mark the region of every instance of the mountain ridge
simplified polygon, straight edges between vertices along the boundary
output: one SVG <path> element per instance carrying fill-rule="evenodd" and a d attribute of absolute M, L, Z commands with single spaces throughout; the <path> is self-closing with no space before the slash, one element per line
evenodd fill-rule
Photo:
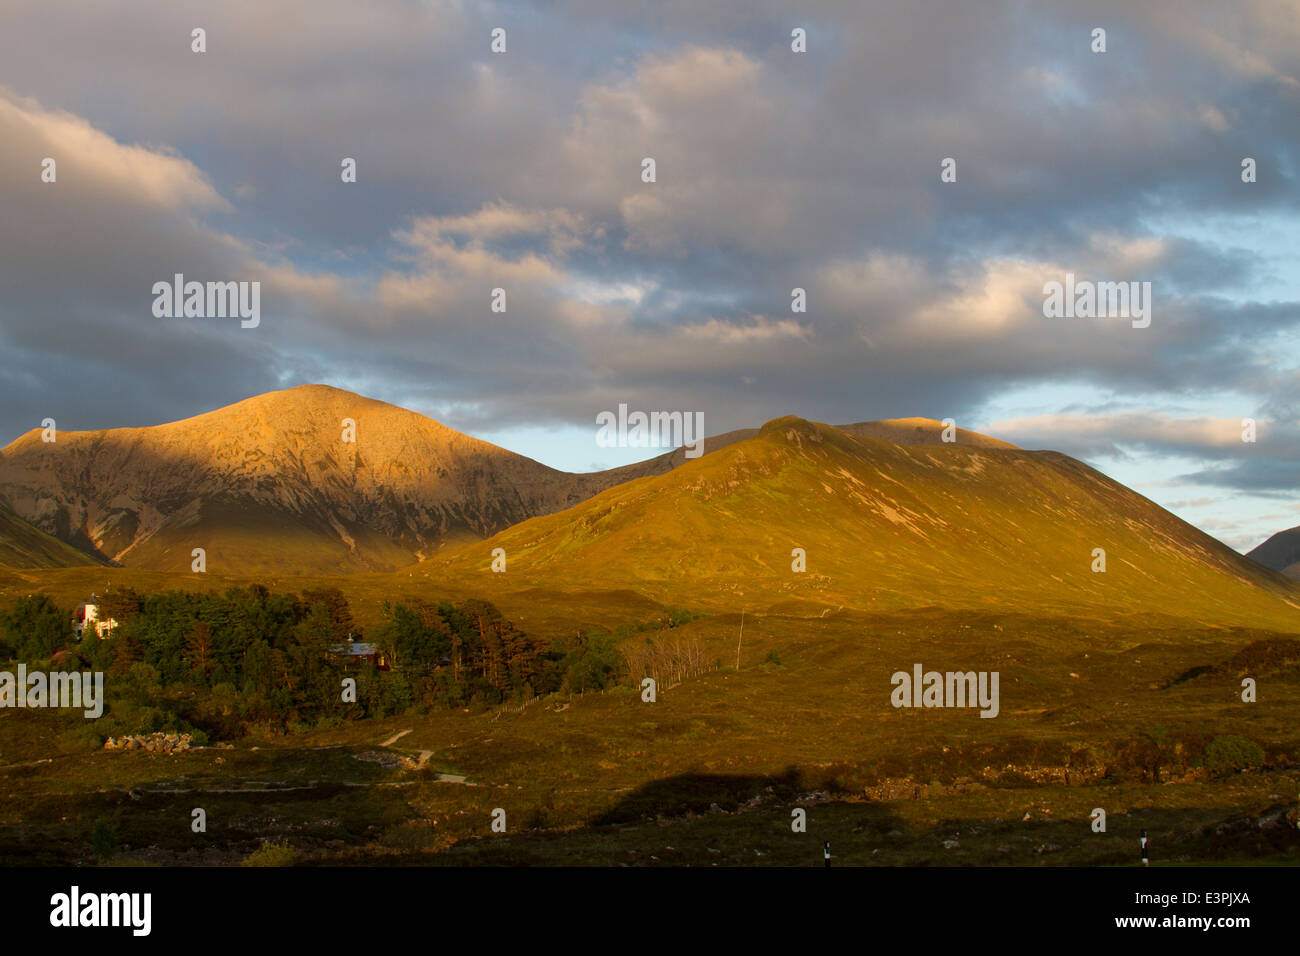
<path fill-rule="evenodd" d="M 566 511 L 530 519 L 483 542 L 451 549 L 422 571 L 428 576 L 480 581 L 480 587 L 571 587 L 595 580 L 636 588 L 653 599 L 735 609 L 742 606 L 822 613 L 843 605 L 871 611 L 928 605 L 1138 612 L 1225 621 L 1294 625 L 1300 606 L 1300 589 L 1118 482 L 1059 452 L 964 445 L 905 445 L 790 416 L 769 422 L 755 435 L 666 473 L 615 486 Z M 507 574 L 489 573 L 494 548 L 506 552 Z M 793 571 L 796 547 L 804 550 L 806 571 Z M 1097 548 L 1105 550 L 1106 571 L 1093 571 Z"/>
<path fill-rule="evenodd" d="M 21 520 L 98 561 L 157 570 L 190 570 L 194 548 L 203 548 L 206 561 L 244 571 L 343 573 L 390 570 L 417 562 L 461 541 L 482 539 L 520 521 L 562 510 L 625 481 L 669 472 L 688 461 L 684 447 L 604 472 L 567 473 L 458 431 L 414 411 L 320 383 L 258 394 L 224 407 L 159 425 L 58 432 L 53 443 L 43 442 L 41 429 L 32 429 L 0 451 L 0 498 Z M 939 442 L 942 423 L 924 418 L 858 423 L 845 428 L 913 444 Z M 704 439 L 705 455 L 758 434 L 747 427 Z M 956 430 L 957 443 L 1006 445 L 977 433 Z"/>
<path fill-rule="evenodd" d="M 289 540 L 288 557 L 315 571 L 381 570 L 409 563 L 446 541 L 489 534 L 529 516 L 568 506 L 619 478 L 566 474 L 407 410 L 325 385 L 310 385 L 264 394 L 186 419 L 154 426 L 88 431 L 62 431 L 47 445 L 33 429 L 0 452 L 0 498 L 24 519 L 60 539 L 125 565 L 188 570 L 193 546 L 256 566 L 283 567 L 272 550 L 256 550 L 257 538 L 276 533 Z M 348 420 L 355 426 L 354 441 L 344 441 Z"/>

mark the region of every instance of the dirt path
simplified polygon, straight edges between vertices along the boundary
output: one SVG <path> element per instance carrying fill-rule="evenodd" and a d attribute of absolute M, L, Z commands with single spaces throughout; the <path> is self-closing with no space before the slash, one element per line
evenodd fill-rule
<path fill-rule="evenodd" d="M 387 747 L 392 745 L 404 736 L 412 732 L 412 729 L 406 729 L 397 733 L 381 743 L 380 746 Z"/>

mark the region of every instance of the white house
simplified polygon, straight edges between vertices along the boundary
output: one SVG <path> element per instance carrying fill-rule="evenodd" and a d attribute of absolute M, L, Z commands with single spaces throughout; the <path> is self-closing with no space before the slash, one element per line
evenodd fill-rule
<path fill-rule="evenodd" d="M 114 618 L 100 618 L 98 604 L 84 603 L 79 605 L 73 617 L 73 628 L 78 640 L 82 639 L 86 627 L 93 625 L 96 636 L 102 639 L 118 626 L 118 622 Z"/>

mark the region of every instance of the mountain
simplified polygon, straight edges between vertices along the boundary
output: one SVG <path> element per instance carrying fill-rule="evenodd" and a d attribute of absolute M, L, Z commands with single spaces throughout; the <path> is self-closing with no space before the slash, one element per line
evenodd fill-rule
<path fill-rule="evenodd" d="M 681 448 L 638 463 L 591 474 L 569 474 L 465 435 L 417 413 L 328 386 L 310 385 L 264 394 L 193 418 L 158 426 L 81 432 L 62 431 L 48 444 L 35 429 L 0 451 L 0 499 L 17 517 L 95 560 L 152 570 L 190 570 L 193 548 L 204 548 L 208 569 L 236 573 L 343 573 L 390 570 L 412 564 L 450 544 L 481 539 L 529 518 L 554 513 L 628 480 L 667 473 L 689 460 Z M 844 426 L 849 429 L 905 442 L 938 441 L 939 422 L 910 419 Z M 752 427 L 705 439 L 705 455 L 758 434 Z M 344 442 L 344 420 L 355 422 L 355 441 Z M 996 441 L 959 431 L 958 442 Z"/>
<path fill-rule="evenodd" d="M 1063 612 L 1084 609 L 1107 616 L 1132 612 L 1293 628 L 1300 619 L 1300 589 L 1099 472 L 1061 453 L 1020 449 L 968 434 L 965 443 L 932 442 L 934 422 L 837 427 L 782 417 L 753 434 L 660 475 L 631 480 L 562 512 L 528 520 L 479 543 L 443 555 L 418 571 L 433 578 L 477 581 L 482 589 L 625 587 L 678 606 L 821 613 L 840 607 L 883 609 L 935 605 Z M 491 552 L 499 547 L 507 552 L 506 574 L 490 573 Z M 806 572 L 791 571 L 795 547 L 806 553 Z M 925 442 L 904 444 L 878 436 L 892 431 Z M 1096 548 L 1105 550 L 1105 573 L 1092 571 Z"/>
<path fill-rule="evenodd" d="M 264 394 L 206 414 L 159 426 L 85 432 L 59 431 L 56 442 L 43 443 L 39 429 L 25 434 L 0 452 L 0 501 L 41 530 L 92 555 L 123 565 L 158 570 L 190 570 L 193 548 L 205 548 L 208 570 L 339 573 L 390 569 L 410 564 L 450 542 L 480 539 L 525 519 L 566 508 L 620 481 L 672 466 L 660 460 L 589 475 L 569 474 L 465 435 L 414 412 L 323 385 L 310 385 Z M 343 441 L 344 419 L 355 422 L 355 442 Z"/>
<path fill-rule="evenodd" d="M 0 507 L 0 567 L 18 569 L 67 567 L 96 564 L 91 558 L 81 552 L 24 521 L 7 508 Z"/>
<path fill-rule="evenodd" d="M 860 437 L 880 439 L 901 445 L 945 445 L 952 444 L 986 448 L 1017 449 L 1015 445 L 1005 441 L 964 429 L 953 427 L 952 442 L 944 442 L 944 423 L 936 420 L 916 417 L 916 418 L 893 419 L 836 426 L 841 430 Z"/>
<path fill-rule="evenodd" d="M 1300 580 L 1300 527 L 1295 527 L 1275 534 L 1263 543 L 1247 553 L 1248 557 L 1293 579 Z"/>
<path fill-rule="evenodd" d="M 154 571 L 190 571 L 193 548 L 205 549 L 207 570 L 237 575 L 390 571 L 426 560 L 420 571 L 481 580 L 493 547 L 506 547 L 510 572 L 489 586 L 581 587 L 615 585 L 660 601 L 745 602 L 758 594 L 768 605 L 898 607 L 920 604 L 1125 608 L 1177 614 L 1199 608 L 1211 620 L 1236 602 L 1247 616 L 1294 612 L 1296 592 L 1283 580 L 1110 479 L 1061 454 L 1029 451 L 962 429 L 945 444 L 942 422 L 909 418 L 831 427 L 791 417 L 705 439 L 705 455 L 690 460 L 681 448 L 636 464 L 593 474 L 568 474 L 456 431 L 417 413 L 327 386 L 311 385 L 261 395 L 190 419 L 152 427 L 60 432 L 50 444 L 34 429 L 0 452 L 0 525 L 5 533 L 0 565 L 53 566 L 98 560 Z M 1092 548 L 1107 551 L 1107 573 L 1090 572 Z M 806 549 L 807 573 L 790 571 L 792 548 Z M 344 441 L 345 419 L 355 424 L 355 441 Z"/>

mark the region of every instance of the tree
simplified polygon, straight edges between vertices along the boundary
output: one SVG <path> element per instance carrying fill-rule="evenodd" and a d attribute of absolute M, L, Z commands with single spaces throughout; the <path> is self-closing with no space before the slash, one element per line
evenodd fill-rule
<path fill-rule="evenodd" d="M 211 672 L 213 636 L 211 626 L 206 622 L 201 620 L 193 623 L 186 641 L 186 660 L 192 668 L 199 671 L 203 676 L 205 683 Z"/>
<path fill-rule="evenodd" d="M 316 621 L 323 623 L 327 622 L 328 637 L 331 643 L 339 643 L 349 639 L 358 640 L 362 635 L 361 629 L 352 617 L 347 599 L 339 589 L 334 588 L 304 590 L 303 595 L 303 605 L 308 609 L 321 611 Z"/>
<path fill-rule="evenodd" d="M 128 673 L 136 664 L 143 661 L 143 647 L 141 642 L 132 632 L 128 631 L 118 640 L 113 642 L 116 652 L 111 670 L 113 673 L 120 674 Z"/>
<path fill-rule="evenodd" d="M 60 649 L 71 642 L 73 636 L 70 614 L 57 606 L 47 595 L 38 593 L 17 600 L 10 611 L 0 616 L 0 627 L 5 631 L 5 643 L 12 647 L 17 658 L 29 660 L 47 659 Z"/>
<path fill-rule="evenodd" d="M 120 626 L 135 620 L 139 616 L 141 608 L 141 600 L 139 595 L 134 589 L 127 587 L 114 590 L 110 587 L 103 595 L 98 598 L 98 610 L 101 620 L 116 620 Z"/>

